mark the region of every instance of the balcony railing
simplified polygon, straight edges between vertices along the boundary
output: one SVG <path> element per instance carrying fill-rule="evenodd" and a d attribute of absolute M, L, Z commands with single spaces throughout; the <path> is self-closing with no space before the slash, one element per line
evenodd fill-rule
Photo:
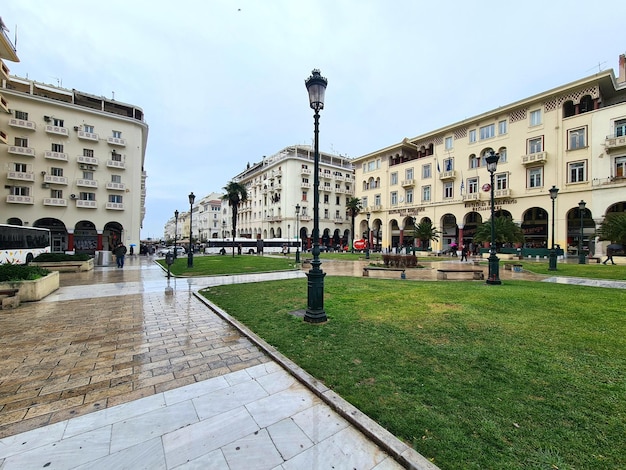
<path fill-rule="evenodd" d="M 342 224 L 344 221 L 345 220 L 341 217 L 335 217 L 334 220 L 334 222 L 338 224 Z"/>
<path fill-rule="evenodd" d="M 92 200 L 86 200 L 76 199 L 76 207 L 93 209 L 97 209 L 97 202 Z"/>
<path fill-rule="evenodd" d="M 300 216 L 300 220 L 306 222 L 311 221 L 312 219 L 312 217 L 308 215 L 304 215 L 304 214 Z"/>
<path fill-rule="evenodd" d="M 9 113 L 8 102 L 1 94 L 0 96 L 0 107 L 4 112 Z M 0 63 L 0 65 L 5 65 L 1 63 Z"/>
<path fill-rule="evenodd" d="M 68 179 L 67 177 L 51 175 L 45 175 L 44 177 L 44 181 L 45 183 L 67 185 L 68 183 Z"/>
<path fill-rule="evenodd" d="M 508 189 L 495 189 L 494 192 L 494 198 L 496 198 L 509 197 L 511 194 L 511 190 L 507 188 Z"/>
<path fill-rule="evenodd" d="M 465 200 L 480 200 L 481 198 L 481 193 L 479 192 L 475 192 L 473 193 L 469 193 L 464 195 L 463 198 Z"/>
<path fill-rule="evenodd" d="M 80 178 L 81 179 L 77 179 L 75 183 L 77 186 L 93 188 L 97 188 L 99 183 L 95 180 Z"/>
<path fill-rule="evenodd" d="M 107 208 L 105 209 L 116 210 L 124 210 L 124 206 L 123 203 L 119 203 L 107 202 L 105 207 Z"/>
<path fill-rule="evenodd" d="M 311 183 L 309 183 L 301 182 L 301 187 L 304 188 L 311 188 Z"/>
<path fill-rule="evenodd" d="M 124 183 L 112 182 L 107 182 L 106 185 L 106 189 L 111 190 L 116 190 L 123 191 L 126 189 L 126 185 Z"/>
<path fill-rule="evenodd" d="M 522 164 L 525 165 L 541 163 L 542 164 L 546 163 L 547 159 L 547 152 L 536 152 L 538 153 L 534 153 L 522 156 Z"/>
<path fill-rule="evenodd" d="M 608 151 L 620 148 L 626 147 L 626 136 L 622 135 L 620 136 L 615 135 L 611 135 L 606 137 L 605 144 L 606 150 Z"/>
<path fill-rule="evenodd" d="M 14 180 L 33 182 L 35 181 L 35 179 L 34 172 L 27 172 L 9 171 L 7 174 L 7 179 Z"/>
<path fill-rule="evenodd" d="M 379 204 L 374 204 L 376 205 L 371 206 L 371 212 L 379 212 L 383 210 L 383 206 Z"/>
<path fill-rule="evenodd" d="M 78 130 L 78 138 L 84 140 L 97 141 L 100 139 L 99 138 L 98 134 L 87 132 L 82 130 Z"/>
<path fill-rule="evenodd" d="M 439 178 L 441 180 L 452 180 L 456 179 L 456 171 L 454 170 L 450 170 L 448 171 L 444 171 L 440 173 Z"/>
<path fill-rule="evenodd" d="M 44 198 L 43 201 L 43 205 L 48 206 L 67 206 L 67 199 L 61 198 Z"/>
<path fill-rule="evenodd" d="M 67 128 L 58 126 L 50 125 L 46 125 L 44 130 L 48 133 L 66 136 L 69 136 L 69 131 Z"/>
<path fill-rule="evenodd" d="M 44 158 L 49 159 L 65 161 L 68 161 L 68 155 L 65 153 L 50 151 L 45 151 L 44 154 Z"/>
<path fill-rule="evenodd" d="M 9 125 L 13 127 L 16 127 L 24 129 L 32 130 L 36 130 L 36 126 L 35 122 L 28 120 L 17 119 L 15 118 L 10 118 L 9 121 Z"/>
<path fill-rule="evenodd" d="M 8 152 L 14 154 L 26 156 L 35 157 L 35 149 L 33 148 L 28 147 L 24 147 L 12 145 L 13 146 L 8 146 Z"/>
<path fill-rule="evenodd" d="M 114 137 L 110 136 L 112 137 L 107 137 L 107 143 L 113 145 L 124 147 L 126 146 L 126 140 L 122 138 Z"/>
<path fill-rule="evenodd" d="M 98 165 L 98 159 L 94 157 L 90 157 L 82 155 L 77 156 L 77 162 L 80 164 L 94 165 Z"/>
<path fill-rule="evenodd" d="M 415 185 L 415 179 L 409 179 L 405 180 L 402 180 L 401 182 L 401 186 L 406 187 L 414 187 Z"/>
<path fill-rule="evenodd" d="M 34 198 L 30 196 L 14 195 L 8 195 L 6 201 L 7 203 L 28 204 L 33 204 L 34 202 Z"/>
<path fill-rule="evenodd" d="M 301 168 L 301 169 L 300 173 L 303 174 L 311 174 L 312 172 L 312 170 L 307 168 Z"/>
<path fill-rule="evenodd" d="M 106 166 L 109 167 L 119 169 L 125 169 L 125 162 L 121 161 L 113 160 L 107 160 Z"/>
<path fill-rule="evenodd" d="M 8 139 L 7 135 L 4 131 L 0 130 L 0 143 L 5 144 L 5 146 L 8 142 L 7 138 Z"/>

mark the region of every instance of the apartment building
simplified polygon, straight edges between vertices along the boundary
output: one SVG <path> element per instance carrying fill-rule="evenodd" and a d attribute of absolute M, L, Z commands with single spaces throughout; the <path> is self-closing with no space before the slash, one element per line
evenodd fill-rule
<path fill-rule="evenodd" d="M 212 239 L 222 238 L 228 236 L 231 218 L 227 218 L 227 213 L 221 193 L 214 192 L 195 201 L 191 214 L 194 216 L 190 217 L 190 211 L 179 211 L 178 218 L 174 215 L 167 221 L 164 227 L 164 240 L 173 240 L 175 233 L 177 241 L 184 239 L 188 243 L 190 224 L 193 235 L 194 242 L 202 244 Z"/>
<path fill-rule="evenodd" d="M 310 238 L 313 227 L 314 165 L 314 149 L 310 146 L 289 146 L 269 157 L 264 157 L 261 162 L 252 165 L 232 179 L 247 187 L 248 200 L 242 203 L 238 210 L 237 236 L 268 239 L 275 238 L 302 239 L 304 249 L 312 245 Z M 325 246 L 335 246 L 346 243 L 350 238 L 350 220 L 346 215 L 346 205 L 350 198 L 354 196 L 354 180 L 352 160 L 347 157 L 320 152 L 319 169 L 319 217 L 320 245 Z M 297 205 L 300 209 L 299 215 L 295 214 Z"/>
<path fill-rule="evenodd" d="M 368 229 L 367 214 L 370 213 L 370 244 L 385 249 L 412 245 L 413 224 L 428 220 L 442 233 L 440 239 L 429 248 L 445 251 L 453 243 L 471 243 L 477 226 L 490 219 L 491 176 L 487 169 L 485 158 L 492 150 L 500 155 L 494 177 L 495 215 L 510 217 L 523 228 L 527 247 L 551 247 L 552 203 L 548 189 L 555 185 L 559 190 L 555 205 L 555 244 L 575 255 L 582 235 L 584 250 L 597 255 L 604 253 L 604 243 L 599 243 L 594 231 L 608 213 L 626 211 L 626 59 L 622 54 L 619 58 L 619 74 L 607 70 L 430 132 L 411 138 L 355 159 L 356 192 L 365 209 L 358 219 L 359 232 Z M 585 201 L 585 209 L 578 207 L 581 201 Z"/>

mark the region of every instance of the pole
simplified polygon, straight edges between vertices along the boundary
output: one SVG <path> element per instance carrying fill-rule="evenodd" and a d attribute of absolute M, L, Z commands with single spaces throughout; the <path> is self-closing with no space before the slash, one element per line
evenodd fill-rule
<path fill-rule="evenodd" d="M 192 269 L 193 265 L 193 260 L 192 239 L 192 214 L 193 202 L 190 201 L 190 222 L 189 243 L 189 247 L 188 260 L 187 267 Z"/>
<path fill-rule="evenodd" d="M 296 233 L 297 245 L 296 250 L 295 261 L 296 263 L 300 263 L 300 254 L 299 247 L 300 249 L 299 234 L 299 208 L 297 208 L 296 211 Z"/>
<path fill-rule="evenodd" d="M 582 200 L 579 204 L 580 222 L 580 234 L 578 250 L 579 260 L 579 264 L 585 264 L 585 256 L 583 250 L 584 225 L 583 222 L 583 214 L 585 210 L 585 204 Z"/>
<path fill-rule="evenodd" d="M 557 196 L 558 190 L 554 185 L 550 190 L 550 194 L 552 201 L 552 213 L 551 236 L 551 249 L 549 255 L 549 266 L 548 270 L 553 271 L 557 271 L 557 256 L 555 244 L 555 201 Z"/>
<path fill-rule="evenodd" d="M 489 271 L 486 283 L 492 285 L 500 285 L 501 281 L 499 278 L 499 260 L 496 255 L 495 236 L 495 208 L 494 185 L 494 171 L 490 171 L 491 195 L 491 232 L 490 255 L 488 261 Z"/>

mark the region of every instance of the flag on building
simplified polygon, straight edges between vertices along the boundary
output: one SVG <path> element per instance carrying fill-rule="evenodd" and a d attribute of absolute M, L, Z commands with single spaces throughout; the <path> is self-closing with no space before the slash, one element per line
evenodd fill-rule
<path fill-rule="evenodd" d="M 438 158 L 436 158 L 436 164 L 438 173 L 441 173 L 440 165 L 439 164 Z"/>

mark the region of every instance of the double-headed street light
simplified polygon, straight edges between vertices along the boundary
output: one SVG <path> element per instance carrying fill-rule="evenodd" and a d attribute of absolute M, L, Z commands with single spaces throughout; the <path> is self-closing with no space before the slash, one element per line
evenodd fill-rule
<path fill-rule="evenodd" d="M 549 191 L 552 202 L 552 214 L 551 237 L 551 247 L 549 255 L 549 266 L 548 270 L 553 271 L 557 271 L 557 255 L 555 245 L 555 203 L 559 190 L 554 184 Z"/>
<path fill-rule="evenodd" d="M 579 260 L 578 264 L 585 264 L 585 255 L 583 251 L 584 224 L 583 223 L 583 215 L 585 211 L 586 204 L 584 200 L 581 200 L 578 205 L 579 206 L 580 226 L 580 235 L 578 249 L 578 254 Z"/>
<path fill-rule="evenodd" d="M 304 81 L 309 95 L 310 107 L 315 111 L 314 116 L 314 204 L 313 208 L 314 216 L 314 224 L 312 234 L 313 240 L 311 268 L 307 274 L 308 282 L 308 303 L 303 320 L 311 323 L 320 323 L 328 320 L 323 306 L 324 296 L 324 274 L 320 267 L 321 263 L 319 256 L 320 252 L 319 239 L 319 112 L 324 106 L 324 98 L 327 85 L 327 79 L 322 77 L 318 69 L 314 69 L 311 76 Z"/>
<path fill-rule="evenodd" d="M 174 212 L 175 218 L 175 227 L 174 244 L 174 248 L 173 259 L 176 259 L 177 257 L 177 227 L 179 212 L 178 210 L 175 210 L 175 214 Z"/>
<path fill-rule="evenodd" d="M 365 259 L 370 259 L 370 225 L 370 221 L 371 213 L 367 211 L 366 215 L 367 221 L 367 236 L 365 248 Z"/>
<path fill-rule="evenodd" d="M 497 165 L 500 155 L 491 150 L 486 157 L 487 169 L 490 174 L 491 207 L 491 231 L 490 254 L 488 261 L 488 278 L 485 283 L 492 285 L 500 285 L 501 281 L 499 277 L 499 260 L 496 254 L 495 229 L 495 212 L 494 189 L 494 174 L 497 168 Z"/>
<path fill-rule="evenodd" d="M 190 205 L 190 219 L 189 242 L 189 248 L 188 259 L 187 268 L 193 268 L 193 256 L 192 233 L 192 215 L 193 205 L 195 200 L 195 196 L 192 191 L 188 197 Z"/>
<path fill-rule="evenodd" d="M 300 254 L 299 247 L 300 249 L 299 234 L 299 216 L 301 207 L 298 203 L 295 207 L 296 221 L 296 236 L 297 242 L 295 260 L 296 263 L 300 263 Z"/>

